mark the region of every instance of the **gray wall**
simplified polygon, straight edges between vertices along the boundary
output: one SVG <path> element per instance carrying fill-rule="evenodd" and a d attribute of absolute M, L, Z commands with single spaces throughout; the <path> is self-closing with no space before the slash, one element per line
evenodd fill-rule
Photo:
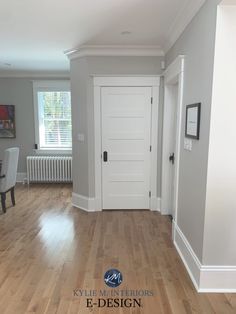
<path fill-rule="evenodd" d="M 221 1 L 217 0 L 208 0 L 195 17 L 175 44 L 166 55 L 166 61 L 169 65 L 178 55 L 182 54 L 186 55 L 186 63 L 184 83 L 184 98 L 183 96 L 184 106 L 201 101 L 202 105 L 200 136 L 200 141 L 193 140 L 193 148 L 191 153 L 183 149 L 185 122 L 183 122 L 181 141 L 180 164 L 179 192 L 178 215 L 178 225 L 188 240 L 198 258 L 202 261 L 203 244 L 205 209 L 207 169 L 208 163 L 209 132 L 211 108 L 212 86 L 215 37 L 216 22 L 217 4 Z M 182 121 L 185 121 L 185 110 L 184 109 Z"/>
<path fill-rule="evenodd" d="M 73 170 L 74 176 L 73 180 L 74 184 L 74 192 L 84 196 L 95 197 L 94 167 L 94 136 L 93 91 L 93 80 L 92 75 L 154 75 L 161 74 L 161 62 L 164 57 L 83 57 L 71 61 L 71 78 L 72 96 L 73 118 Z M 85 134 L 85 142 L 78 142 L 77 137 L 78 132 Z M 160 169 L 159 170 L 158 182 L 160 182 Z M 160 115 L 162 114 L 162 110 L 160 107 Z M 160 161 L 161 154 L 158 159 Z M 159 153 L 162 151 L 159 148 Z M 160 163 L 157 164 L 160 167 Z"/>
<path fill-rule="evenodd" d="M 32 154 L 35 141 L 34 130 L 34 119 L 33 96 L 33 91 L 31 79 L 9 78 L 5 79 L 1 78 L 0 81 L 0 104 L 10 104 L 15 105 L 16 125 L 16 139 L 0 139 L 0 159 L 2 159 L 4 150 L 9 147 L 16 146 L 20 147 L 20 151 L 18 171 L 21 172 L 26 172 L 26 157 L 28 154 Z"/>
<path fill-rule="evenodd" d="M 73 191 L 81 195 L 88 196 L 89 194 L 89 170 L 88 137 L 88 105 L 87 107 L 88 99 L 87 95 L 88 83 L 88 66 L 86 58 L 82 58 L 71 61 L 71 90 L 72 112 L 72 137 L 73 146 L 72 144 L 73 166 Z M 79 142 L 77 137 L 79 132 L 85 135 L 85 139 L 84 142 Z"/>
<path fill-rule="evenodd" d="M 0 139 L 0 160 L 3 156 L 4 149 L 11 147 L 16 146 L 20 147 L 20 151 L 18 168 L 18 172 L 26 172 L 26 156 L 34 154 L 35 135 L 34 124 L 34 115 L 33 92 L 33 83 L 31 78 L 0 78 L 0 104 L 10 104 L 15 105 L 16 131 L 16 139 Z M 40 80 L 44 80 L 41 78 L 37 79 Z M 34 80 L 37 80 L 35 77 Z"/>

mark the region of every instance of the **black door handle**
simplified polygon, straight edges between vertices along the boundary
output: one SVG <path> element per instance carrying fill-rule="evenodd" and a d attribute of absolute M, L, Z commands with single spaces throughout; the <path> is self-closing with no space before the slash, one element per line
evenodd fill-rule
<path fill-rule="evenodd" d="M 107 151 L 104 151 L 103 154 L 103 161 L 106 162 L 108 161 L 108 155 Z"/>
<path fill-rule="evenodd" d="M 175 155 L 173 152 L 169 157 L 169 161 L 172 162 L 173 165 L 175 161 Z"/>

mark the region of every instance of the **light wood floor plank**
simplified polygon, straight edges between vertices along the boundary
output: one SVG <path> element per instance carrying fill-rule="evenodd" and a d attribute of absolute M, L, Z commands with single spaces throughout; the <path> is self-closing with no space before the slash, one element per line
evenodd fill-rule
<path fill-rule="evenodd" d="M 236 294 L 198 294 L 195 289 L 173 245 L 171 238 L 171 222 L 169 218 L 154 212 L 144 211 L 118 211 L 91 213 L 87 213 L 71 206 L 71 185 L 49 185 L 18 185 L 16 189 L 16 206 L 12 207 L 8 196 L 7 201 L 7 213 L 0 216 L 0 314 L 22 314 L 27 313 L 52 314 L 78 314 L 95 313 L 110 314 L 114 313 L 127 314 L 179 314 L 202 313 L 209 314 L 213 313 L 226 314 L 236 313 Z M 142 297 L 142 308 L 86 308 L 86 298 L 73 295 L 75 289 L 100 290 L 107 289 L 103 278 L 105 271 L 111 268 L 118 268 L 123 274 L 123 282 L 119 288 L 123 290 L 152 290 L 155 295 L 148 297 Z"/>

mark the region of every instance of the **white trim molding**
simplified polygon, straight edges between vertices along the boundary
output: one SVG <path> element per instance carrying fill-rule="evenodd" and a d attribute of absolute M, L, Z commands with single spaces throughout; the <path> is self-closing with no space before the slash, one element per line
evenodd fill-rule
<path fill-rule="evenodd" d="M 35 142 L 38 146 L 37 151 L 38 152 L 42 150 L 42 154 L 47 153 L 47 151 L 51 151 L 53 154 L 56 151 L 60 152 L 61 151 L 69 151 L 70 155 L 72 152 L 72 147 L 53 147 L 49 148 L 45 147 L 41 147 L 43 137 L 43 133 L 41 134 L 42 129 L 41 125 L 43 120 L 39 117 L 43 116 L 40 104 L 38 98 L 38 92 L 45 91 L 66 91 L 70 92 L 71 88 L 70 87 L 70 80 L 32 80 L 33 86 L 33 95 L 34 111 L 34 115 L 35 137 Z"/>
<path fill-rule="evenodd" d="M 157 194 L 157 154 L 158 132 L 158 114 L 159 98 L 160 76 L 94 76 L 94 127 L 95 149 L 95 190 L 96 210 L 102 210 L 102 177 L 101 146 L 101 88 L 104 86 L 108 87 L 113 86 L 132 86 L 136 87 L 140 86 L 145 87 L 151 87 L 152 89 L 153 104 L 152 111 L 151 134 L 151 143 L 152 147 L 151 158 L 151 168 L 150 189 L 153 200 L 150 201 L 150 210 L 158 210 L 160 202 L 155 199 L 158 199 Z"/>
<path fill-rule="evenodd" d="M 186 5 L 184 7 L 176 17 L 173 21 L 172 25 L 171 25 L 167 35 L 166 37 L 167 39 L 164 45 L 164 51 L 166 54 L 169 50 L 175 43 L 195 16 L 206 1 L 207 0 L 193 0 L 191 1 L 187 1 Z"/>
<path fill-rule="evenodd" d="M 194 285 L 197 291 L 199 290 L 200 276 L 200 272 L 201 264 L 198 258 L 181 230 L 177 225 L 175 221 L 173 219 L 172 223 L 173 225 L 174 237 L 174 244 L 185 266 Z"/>
<path fill-rule="evenodd" d="M 162 179 L 161 186 L 162 192 L 161 213 L 164 215 L 171 214 L 176 222 L 178 218 L 177 214 L 178 210 L 178 192 L 179 174 L 180 154 L 181 140 L 182 118 L 183 104 L 184 82 L 184 72 L 185 56 L 179 55 L 168 67 L 163 73 L 164 77 L 164 92 L 163 127 L 162 150 Z M 178 83 L 178 98 L 176 108 L 176 127 L 175 150 L 175 166 L 174 175 L 173 208 L 171 213 L 168 207 L 168 203 L 169 179 L 169 162 L 166 162 L 166 155 L 170 152 L 168 151 L 170 139 L 170 124 L 169 111 L 173 104 L 173 100 L 170 99 L 169 94 L 169 87 Z"/>
<path fill-rule="evenodd" d="M 61 71 L 49 72 L 45 71 L 47 72 L 36 71 L 34 72 L 30 71 L 26 71 L 8 70 L 9 71 L 4 70 L 0 70 L 0 78 L 20 78 L 39 79 L 63 79 L 67 80 L 70 79 L 70 75 L 69 70 L 60 72 Z"/>
<path fill-rule="evenodd" d="M 147 46 L 143 45 L 128 46 L 116 45 L 81 45 L 83 46 L 66 51 L 65 52 L 65 53 L 70 60 L 86 56 L 164 56 L 164 52 L 163 51 L 159 46 L 151 45 Z"/>
<path fill-rule="evenodd" d="M 161 204 L 161 198 L 157 197 L 151 197 L 150 204 L 150 209 L 151 211 L 155 211 L 160 212 Z"/>
<path fill-rule="evenodd" d="M 19 183 L 23 183 L 27 182 L 27 173 L 25 172 L 19 172 L 17 173 L 16 182 Z"/>
<path fill-rule="evenodd" d="M 96 203 L 95 198 L 91 198 L 77 194 L 78 193 L 72 193 L 72 204 L 73 206 L 83 210 L 87 212 L 92 212 L 99 211 L 96 208 Z"/>
<path fill-rule="evenodd" d="M 122 76 L 110 76 L 106 75 L 102 76 L 98 76 L 94 75 L 94 86 L 102 87 L 103 86 L 109 87 L 116 86 L 126 86 L 133 87 L 131 86 L 137 87 L 141 87 L 145 86 L 152 87 L 159 87 L 160 85 L 160 77 L 159 75 L 141 76 L 128 76 L 130 75 Z"/>
<path fill-rule="evenodd" d="M 205 293 L 236 293 L 236 266 L 214 265 L 202 265 L 191 246 L 187 240 L 185 236 L 181 230 L 177 225 L 175 221 L 173 221 L 174 244 L 184 264 L 195 287 L 198 292 Z"/>
<path fill-rule="evenodd" d="M 200 284 L 198 292 L 207 293 L 236 293 L 236 266 L 201 266 L 201 269 Z"/>
<path fill-rule="evenodd" d="M 167 68 L 164 72 L 163 74 L 165 78 L 165 82 L 168 84 L 169 84 L 182 72 L 184 72 L 184 62 L 185 56 L 183 55 L 179 55 Z"/>
<path fill-rule="evenodd" d="M 50 149 L 52 150 L 44 149 L 33 149 L 33 151 L 35 154 L 36 155 L 51 155 L 56 156 L 65 155 L 72 156 L 72 149 Z"/>

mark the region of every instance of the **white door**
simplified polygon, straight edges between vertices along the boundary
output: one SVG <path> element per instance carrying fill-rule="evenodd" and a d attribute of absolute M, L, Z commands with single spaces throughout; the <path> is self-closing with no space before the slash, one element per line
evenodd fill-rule
<path fill-rule="evenodd" d="M 102 114 L 102 181 L 103 209 L 146 209 L 150 208 L 149 202 L 150 178 L 150 139 L 151 117 L 151 105 L 152 87 L 103 87 L 101 92 Z"/>

